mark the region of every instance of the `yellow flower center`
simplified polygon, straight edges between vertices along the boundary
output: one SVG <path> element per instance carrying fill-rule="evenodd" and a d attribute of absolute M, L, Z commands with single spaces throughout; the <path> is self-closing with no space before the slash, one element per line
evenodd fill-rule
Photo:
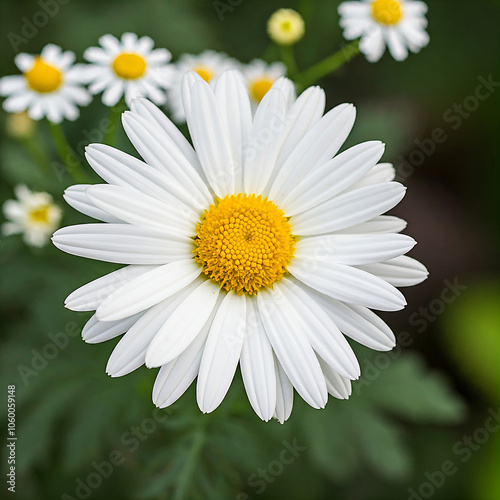
<path fill-rule="evenodd" d="M 375 0 L 372 4 L 372 15 L 375 20 L 380 23 L 386 25 L 392 25 L 396 24 L 400 21 L 402 17 L 402 13 L 401 2 L 396 0 Z"/>
<path fill-rule="evenodd" d="M 138 79 L 138 78 L 142 77 L 146 70 L 146 60 L 141 56 L 134 53 L 122 53 L 113 60 L 112 67 L 115 74 L 119 77 L 128 80 Z"/>
<path fill-rule="evenodd" d="M 290 31 L 292 27 L 292 25 L 290 21 L 284 21 L 281 25 L 281 29 L 286 32 Z"/>
<path fill-rule="evenodd" d="M 251 82 L 249 86 L 249 92 L 252 99 L 257 102 L 260 102 L 265 95 L 269 90 L 275 81 L 267 77 L 262 77 Z"/>
<path fill-rule="evenodd" d="M 49 213 L 50 205 L 44 205 L 38 207 L 34 209 L 29 212 L 29 218 L 32 223 L 43 224 L 47 224 L 49 221 Z"/>
<path fill-rule="evenodd" d="M 197 73 L 200 77 L 208 83 L 212 80 L 213 76 L 213 73 L 208 67 L 204 66 L 199 66 L 192 68 L 192 70 Z"/>
<path fill-rule="evenodd" d="M 40 56 L 36 56 L 34 63 L 31 69 L 24 74 L 28 85 L 32 89 L 40 93 L 47 93 L 52 92 L 58 89 L 62 83 L 63 79 L 63 76 L 61 71 L 55 67 L 45 62 Z"/>
<path fill-rule="evenodd" d="M 205 212 L 196 228 L 196 239 L 195 260 L 203 266 L 203 272 L 222 288 L 240 293 L 255 294 L 263 287 L 270 287 L 284 275 L 287 266 L 293 257 L 294 241 L 289 222 L 282 211 L 271 201 L 256 195 L 240 194 L 236 195 L 228 195 L 209 207 Z"/>

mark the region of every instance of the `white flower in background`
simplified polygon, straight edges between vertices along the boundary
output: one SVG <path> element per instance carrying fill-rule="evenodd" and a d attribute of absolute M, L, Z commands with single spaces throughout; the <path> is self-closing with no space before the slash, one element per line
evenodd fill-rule
<path fill-rule="evenodd" d="M 250 97 L 252 106 L 255 110 L 257 106 L 261 101 L 265 95 L 270 89 L 276 80 L 286 74 L 286 67 L 283 63 L 279 62 L 268 64 L 264 60 L 255 59 L 248 64 L 243 66 L 242 70 Z"/>
<path fill-rule="evenodd" d="M 267 28 L 270 38 L 275 42 L 281 45 L 292 45 L 299 41 L 303 36 L 305 32 L 305 27 L 303 18 L 299 13 L 292 9 L 282 8 L 273 13 L 268 20 Z"/>
<path fill-rule="evenodd" d="M 25 185 L 17 185 L 14 190 L 17 200 L 8 200 L 3 203 L 3 212 L 8 221 L 2 224 L 1 231 L 4 236 L 22 233 L 24 241 L 31 246 L 42 247 L 49 241 L 52 234 L 59 226 L 62 215 L 62 209 L 53 203 L 52 196 L 44 192 L 31 192 Z"/>
<path fill-rule="evenodd" d="M 0 79 L 0 95 L 8 97 L 3 104 L 4 110 L 10 113 L 17 113 L 27 110 L 30 118 L 34 120 L 39 120 L 45 117 L 53 123 L 60 123 L 63 119 L 74 120 L 79 117 L 79 110 L 77 106 L 87 106 L 91 100 L 91 96 L 83 85 L 85 78 L 85 72 L 84 65 L 78 64 L 74 65 L 75 55 L 72 51 L 64 51 L 56 45 L 49 44 L 44 47 L 39 55 L 33 55 L 22 53 L 15 56 L 15 64 L 23 74 L 19 75 L 6 76 Z"/>
<path fill-rule="evenodd" d="M 175 64 L 175 72 L 172 85 L 168 92 L 168 105 L 173 117 L 176 122 L 181 123 L 185 122 L 186 118 L 182 98 L 182 81 L 185 74 L 190 71 L 195 71 L 205 82 L 212 84 L 225 70 L 237 68 L 240 66 L 239 62 L 224 53 L 207 50 L 197 55 L 189 54 L 183 54 Z"/>
<path fill-rule="evenodd" d="M 428 7 L 424 2 L 407 0 L 366 0 L 364 1 L 348 1 L 340 4 L 338 10 L 341 17 L 340 24 L 344 31 L 344 37 L 349 40 L 361 38 L 359 48 L 369 62 L 377 62 L 383 55 L 387 46 L 393 58 L 400 62 L 408 57 L 408 50 L 417 53 L 429 43 L 429 36 L 425 30 L 427 26 L 427 20 L 425 16 Z"/>
<path fill-rule="evenodd" d="M 410 286 L 425 280 L 427 273 L 423 265 L 405 255 L 416 243 L 410 236 L 398 234 L 407 224 L 396 217 L 381 215 L 402 200 L 406 189 L 395 181 L 392 165 L 378 163 L 385 149 L 379 141 L 365 142 L 338 154 L 355 121 L 355 108 L 342 103 L 324 115 L 325 93 L 318 87 L 310 87 L 296 99 L 292 82 L 284 77 L 275 82 L 252 117 L 249 96 L 240 72 L 229 70 L 220 77 L 213 88 L 194 73 L 188 73 L 183 80 L 183 99 L 193 147 L 159 109 L 145 99 L 137 99 L 123 117 L 124 128 L 144 162 L 107 145 L 95 144 L 87 148 L 88 162 L 107 184 L 69 187 L 64 196 L 70 205 L 104 223 L 71 226 L 57 231 L 52 239 L 58 248 L 74 255 L 128 265 L 77 289 L 66 299 L 66 307 L 76 311 L 97 311 L 84 328 L 83 339 L 93 344 L 124 334 L 108 361 L 107 372 L 112 376 L 122 376 L 143 365 L 160 368 L 153 390 L 153 402 L 163 408 L 175 402 L 197 377 L 197 402 L 203 412 L 212 412 L 224 399 L 239 363 L 249 402 L 263 421 L 275 417 L 282 423 L 292 413 L 293 389 L 314 408 L 324 408 L 328 397 L 349 398 L 352 381 L 360 375 L 359 363 L 344 335 L 378 351 L 391 350 L 396 340 L 388 326 L 369 309 L 392 311 L 405 307 L 405 299 L 395 286 Z"/>
<path fill-rule="evenodd" d="M 102 101 L 106 106 L 115 106 L 124 95 L 128 106 L 132 99 L 138 97 L 146 97 L 159 105 L 166 103 L 166 95 L 165 91 L 171 84 L 173 72 L 172 65 L 168 64 L 171 59 L 171 53 L 165 49 L 153 49 L 154 41 L 148 36 L 138 37 L 133 33 L 124 33 L 120 40 L 109 34 L 101 36 L 99 40 L 100 47 L 89 47 L 84 53 L 84 58 L 91 63 L 87 69 L 87 76 L 90 83 L 89 89 L 94 95 L 103 92 Z"/>

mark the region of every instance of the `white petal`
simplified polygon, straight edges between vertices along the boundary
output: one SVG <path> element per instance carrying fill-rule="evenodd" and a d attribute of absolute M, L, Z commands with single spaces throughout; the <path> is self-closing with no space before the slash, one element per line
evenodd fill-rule
<path fill-rule="evenodd" d="M 375 217 L 372 219 L 354 226 L 351 226 L 335 232 L 334 234 L 355 234 L 398 233 L 404 230 L 407 226 L 407 222 L 395 216 L 385 216 L 383 215 Z"/>
<path fill-rule="evenodd" d="M 191 137 L 208 182 L 216 195 L 222 198 L 226 195 L 235 193 L 235 168 L 225 126 L 217 105 L 215 97 L 212 90 L 205 81 L 194 83 L 190 90 L 192 108 L 187 117 L 187 122 Z"/>
<path fill-rule="evenodd" d="M 86 148 L 86 157 L 89 163 L 99 176 L 111 184 L 127 187 L 131 187 L 145 194 L 174 205 L 180 205 L 192 209 L 186 211 L 200 210 L 200 205 L 192 202 L 196 201 L 192 191 L 188 192 L 181 182 L 170 178 L 153 169 L 147 164 L 129 155 L 109 146 L 101 144 L 92 144 Z"/>
<path fill-rule="evenodd" d="M 356 182 L 371 169 L 381 157 L 384 151 L 384 145 L 377 140 L 360 144 L 351 148 L 337 156 L 303 178 L 284 198 L 280 205 L 285 211 L 288 216 L 295 215 L 320 204 L 336 195 Z"/>
<path fill-rule="evenodd" d="M 408 56 L 408 50 L 403 36 L 396 28 L 390 28 L 385 31 L 385 35 L 387 42 L 388 47 L 391 54 L 395 60 L 400 61 L 405 60 Z"/>
<path fill-rule="evenodd" d="M 116 321 L 107 322 L 98 320 L 95 314 L 91 317 L 82 330 L 82 337 L 85 342 L 93 344 L 94 343 L 98 343 L 106 341 L 116 337 L 124 333 L 135 324 L 142 315 L 141 313 Z"/>
<path fill-rule="evenodd" d="M 33 67 L 35 59 L 35 56 L 28 54 L 24 53 L 20 53 L 15 56 L 14 60 L 16 65 L 20 71 L 24 73 L 28 71 Z"/>
<path fill-rule="evenodd" d="M 274 413 L 276 405 L 276 375 L 273 351 L 268 339 L 261 319 L 258 313 L 256 300 L 252 298 L 247 301 L 247 329 L 242 348 L 240 364 L 242 377 L 247 395 L 253 409 L 262 420 L 267 421 L 271 419 Z"/>
<path fill-rule="evenodd" d="M 401 287 L 405 287 L 417 285 L 427 279 L 429 273 L 423 264 L 412 258 L 407 256 L 400 256 L 386 261 L 359 266 L 358 267 L 383 279 L 394 286 Z"/>
<path fill-rule="evenodd" d="M 283 143 L 276 162 L 275 170 L 270 180 L 273 181 L 278 171 L 290 155 L 295 146 L 300 142 L 307 132 L 323 115 L 325 106 L 326 98 L 324 90 L 319 87 L 310 87 L 303 92 L 292 105 L 288 111 L 285 120 L 285 128 L 283 132 Z"/>
<path fill-rule="evenodd" d="M 292 217 L 291 221 L 293 234 L 302 236 L 324 234 L 359 224 L 373 218 L 389 210 L 399 203 L 404 196 L 406 188 L 399 183 L 391 182 L 366 187 L 341 194 L 311 209 L 296 216 Z"/>
<path fill-rule="evenodd" d="M 284 298 L 282 291 L 277 287 L 272 290 L 260 291 L 257 295 L 258 309 L 268 337 L 276 355 L 286 374 L 297 391 L 306 402 L 315 408 L 322 408 L 326 405 L 327 395 L 326 383 L 317 359 L 304 331 L 304 324 L 302 319 Z"/>
<path fill-rule="evenodd" d="M 149 309 L 128 331 L 116 346 L 111 355 L 107 364 L 106 371 L 110 376 L 115 377 L 122 376 L 131 372 L 144 364 L 145 360 L 145 356 L 150 343 L 161 327 L 179 304 L 187 295 L 193 283 L 176 294 Z"/>
<path fill-rule="evenodd" d="M 169 171 L 175 167 L 175 174 L 184 182 L 187 175 L 190 184 L 195 188 L 202 193 L 208 193 L 203 180 L 204 175 L 196 153 L 191 145 L 181 132 L 159 108 L 145 98 L 139 98 L 134 100 L 131 106 L 132 114 L 140 116 L 144 121 L 140 121 L 153 137 L 154 135 L 162 147 L 160 156 L 155 159 L 162 171 Z M 207 200 L 212 201 L 209 193 Z"/>
<path fill-rule="evenodd" d="M 243 147 L 248 138 L 252 124 L 252 114 L 248 94 L 240 72 L 233 70 L 226 71 L 217 79 L 214 90 L 217 103 L 223 121 L 226 127 L 230 147 L 232 151 L 232 158 L 234 163 L 235 183 L 235 190 L 240 193 L 243 189 Z"/>
<path fill-rule="evenodd" d="M 290 417 L 293 405 L 293 388 L 292 384 L 285 373 L 279 361 L 275 358 L 274 360 L 275 364 L 276 382 L 276 408 L 273 417 L 277 419 L 282 424 Z"/>
<path fill-rule="evenodd" d="M 292 151 L 280 170 L 270 189 L 269 198 L 279 205 L 285 196 L 300 180 L 332 158 L 338 151 L 351 131 L 356 115 L 355 108 L 350 104 L 342 104 L 332 109 L 310 128 L 306 134 Z"/>
<path fill-rule="evenodd" d="M 195 228 L 198 217 L 190 208 L 180 202 L 164 203 L 150 196 L 141 193 L 135 189 L 129 187 L 108 185 L 89 186 L 85 193 L 91 202 L 101 209 L 125 222 L 143 227 L 148 227 L 179 236 L 192 237 L 195 233 Z"/>
<path fill-rule="evenodd" d="M 359 343 L 377 351 L 387 351 L 392 349 L 396 344 L 395 336 L 387 324 L 372 311 L 365 307 L 351 304 L 346 304 L 310 289 L 305 290 L 316 300 L 344 334 Z"/>
<path fill-rule="evenodd" d="M 365 176 L 355 183 L 348 188 L 349 191 L 361 188 L 367 186 L 380 183 L 393 181 L 396 176 L 396 172 L 392 164 L 388 163 L 381 163 L 374 166 Z"/>
<path fill-rule="evenodd" d="M 29 92 L 24 93 L 16 94 L 9 97 L 5 100 L 3 104 L 3 108 L 6 112 L 11 113 L 18 113 L 26 110 L 30 104 L 34 99 L 33 93 Z"/>
<path fill-rule="evenodd" d="M 157 267 L 145 273 L 134 279 L 114 292 L 101 303 L 96 312 L 99 319 L 109 321 L 116 320 L 137 313 L 155 305 L 178 292 L 191 283 L 198 277 L 201 271 L 201 266 L 192 259 L 187 259 Z"/>
<path fill-rule="evenodd" d="M 124 85 L 123 81 L 119 80 L 114 80 L 112 84 L 105 90 L 102 96 L 102 103 L 109 107 L 115 106 L 123 95 L 124 91 Z"/>
<path fill-rule="evenodd" d="M 312 259 L 294 258 L 288 267 L 288 271 L 299 280 L 312 288 L 333 298 L 343 301 L 364 306 L 383 311 L 395 311 L 404 308 L 406 302 L 401 292 L 385 281 L 360 269 L 328 261 L 320 262 Z"/>
<path fill-rule="evenodd" d="M 244 148 L 244 187 L 246 192 L 260 193 L 268 183 L 276 162 L 276 159 L 281 147 L 281 137 L 285 127 L 286 105 L 283 93 L 277 89 L 270 89 L 260 103 L 255 114 L 251 132 L 247 143 Z"/>
<path fill-rule="evenodd" d="M 53 235 L 53 242 L 56 247 L 70 254 L 93 259 L 122 264 L 144 264 L 148 265 L 163 264 L 185 258 L 192 254 L 193 246 L 190 239 L 176 238 L 154 230 L 126 224 L 84 224 L 75 226 L 69 226 L 59 230 Z"/>
<path fill-rule="evenodd" d="M 326 380 L 328 392 L 333 396 L 338 399 L 348 399 L 352 391 L 350 378 L 343 377 L 336 372 L 332 367 L 319 356 L 318 357 L 319 362 Z"/>
<path fill-rule="evenodd" d="M 360 367 L 355 355 L 345 338 L 335 324 L 324 311 L 301 286 L 284 277 L 276 286 L 285 287 L 286 291 L 282 290 L 284 297 L 300 316 L 305 326 L 303 330 L 314 350 L 334 369 L 342 375 L 351 379 L 358 379 L 360 372 Z"/>
<path fill-rule="evenodd" d="M 205 345 L 199 370 L 197 386 L 197 400 L 200 410 L 205 413 L 211 412 L 217 408 L 225 397 L 233 379 L 239 362 L 246 328 L 246 295 L 238 295 L 233 292 L 228 292 L 222 301 L 213 320 Z"/>
<path fill-rule="evenodd" d="M 362 37 L 359 44 L 359 48 L 369 62 L 376 62 L 380 60 L 384 53 L 386 47 L 383 30 L 377 23 L 373 23 Z"/>
<path fill-rule="evenodd" d="M 406 235 L 396 234 L 371 234 L 363 235 L 357 234 L 355 235 L 328 235 L 301 239 L 295 244 L 294 254 L 295 258 L 302 258 L 313 261 L 324 262 L 329 262 L 350 265 L 360 265 L 389 260 L 404 254 L 413 248 L 416 243 L 414 239 Z"/>
<path fill-rule="evenodd" d="M 215 313 L 215 308 L 214 312 L 200 332 L 192 342 L 178 357 L 161 367 L 155 382 L 153 389 L 153 400 L 154 404 L 161 408 L 167 407 L 175 402 L 184 393 L 194 380 L 198 374 L 201 359 L 206 338 Z"/>
<path fill-rule="evenodd" d="M 91 185 L 85 184 L 69 186 L 65 191 L 63 197 L 69 205 L 80 212 L 93 218 L 105 222 L 114 223 L 121 222 L 119 219 L 96 207 L 87 197 L 85 193 L 86 189 Z"/>
<path fill-rule="evenodd" d="M 158 367 L 171 361 L 181 354 L 198 335 L 215 308 L 220 289 L 217 285 L 210 280 L 206 280 L 194 290 L 189 295 L 167 320 L 151 343 L 146 355 L 146 366 L 151 367 Z"/>
<path fill-rule="evenodd" d="M 65 301 L 65 307 L 74 311 L 89 311 L 97 309 L 101 302 L 113 292 L 133 279 L 153 269 L 153 266 L 127 266 L 90 282 L 77 289 L 68 296 Z"/>
<path fill-rule="evenodd" d="M 12 94 L 17 94 L 26 90 L 26 79 L 21 75 L 14 75 L 10 76 L 7 76 L 0 78 L 0 95 L 5 96 Z"/>

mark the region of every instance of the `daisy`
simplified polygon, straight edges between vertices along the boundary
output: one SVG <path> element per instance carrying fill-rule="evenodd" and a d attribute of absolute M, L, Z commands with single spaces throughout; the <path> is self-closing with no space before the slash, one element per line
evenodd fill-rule
<path fill-rule="evenodd" d="M 181 56 L 174 66 L 175 69 L 172 84 L 168 92 L 168 105 L 173 117 L 176 122 L 181 123 L 185 122 L 186 120 L 182 98 L 181 86 L 184 75 L 189 71 L 193 71 L 208 83 L 213 84 L 217 78 L 225 71 L 232 68 L 239 68 L 239 62 L 231 58 L 225 53 L 208 50 L 197 55 L 189 54 L 185 54 Z"/>
<path fill-rule="evenodd" d="M 183 79 L 183 99 L 193 147 L 159 109 L 145 99 L 137 99 L 123 117 L 124 128 L 144 162 L 106 145 L 96 144 L 87 147 L 88 162 L 106 183 L 93 186 L 73 186 L 64 195 L 70 205 L 104 223 L 71 226 L 57 231 L 52 239 L 58 248 L 74 255 L 128 265 L 77 289 L 66 299 L 66 308 L 77 311 L 96 311 L 83 330 L 83 340 L 94 344 L 124 334 L 108 360 L 107 373 L 114 377 L 126 374 L 143 365 L 160 368 L 153 390 L 153 402 L 163 408 L 177 400 L 196 378 L 197 402 L 203 413 L 217 409 L 228 391 L 239 364 L 252 409 L 265 421 L 274 417 L 283 423 L 290 415 L 294 390 L 314 408 L 324 408 L 328 397 L 349 398 L 352 381 L 360 375 L 359 364 L 345 336 L 376 350 L 390 350 L 396 343 L 390 328 L 369 309 L 392 311 L 404 308 L 405 299 L 395 286 L 409 286 L 424 280 L 427 274 L 423 266 L 405 254 L 416 244 L 409 236 L 398 234 L 406 225 L 401 219 L 380 215 L 395 206 L 404 196 L 405 188 L 392 180 L 395 171 L 389 164 L 378 164 L 385 146 L 377 141 L 362 143 L 338 154 L 355 121 L 355 109 L 349 104 L 338 105 L 323 116 L 326 94 L 318 87 L 309 88 L 296 99 L 291 81 L 281 77 L 263 98 L 253 118 L 246 86 L 239 72 L 231 69 L 220 77 L 213 88 L 193 72 Z"/>
<path fill-rule="evenodd" d="M 75 55 L 72 51 L 64 51 L 56 45 L 49 44 L 44 47 L 39 55 L 32 55 L 20 52 L 15 58 L 15 64 L 23 74 L 0 78 L 0 95 L 8 97 L 3 104 L 4 110 L 10 113 L 18 113 L 27 110 L 30 118 L 34 120 L 39 120 L 45 117 L 51 122 L 60 123 L 63 119 L 74 120 L 79 117 L 79 110 L 77 106 L 87 106 L 92 98 L 83 85 L 85 78 L 83 65 L 78 64 L 74 65 Z"/>
<path fill-rule="evenodd" d="M 144 36 L 139 38 L 133 33 L 124 33 L 120 40 L 109 34 L 102 36 L 99 40 L 100 47 L 90 47 L 84 53 L 84 58 L 91 63 L 88 67 L 87 74 L 90 85 L 89 89 L 93 95 L 103 92 L 102 101 L 106 106 L 115 106 L 124 95 L 128 106 L 133 98 L 144 96 L 159 105 L 166 103 L 166 95 L 165 90 L 170 85 L 172 76 L 172 66 L 168 64 L 171 59 L 171 53 L 165 49 L 153 49 L 154 43 L 150 37 Z"/>
<path fill-rule="evenodd" d="M 43 192 L 33 192 L 23 185 L 17 185 L 14 190 L 17 200 L 7 200 L 3 205 L 3 211 L 5 216 L 9 221 L 2 224 L 1 231 L 4 236 L 22 233 L 24 241 L 31 246 L 42 247 L 49 241 L 52 234 L 59 226 L 62 215 L 62 210 L 58 206 L 54 204 L 50 194 Z"/>
<path fill-rule="evenodd" d="M 344 30 L 344 37 L 349 40 L 361 38 L 359 46 L 360 50 L 370 62 L 377 62 L 383 55 L 387 46 L 392 56 L 398 61 L 406 60 L 409 51 L 417 53 L 429 43 L 429 36 L 425 30 L 427 23 L 425 15 L 427 11 L 427 6 L 424 2 L 408 0 L 365 0 L 363 1 L 348 1 L 340 4 L 338 10 L 341 17 L 340 25 Z"/>
<path fill-rule="evenodd" d="M 267 28 L 270 38 L 279 45 L 292 45 L 299 41 L 303 37 L 305 30 L 304 21 L 301 15 L 293 9 L 288 9 L 282 8 L 273 13 L 268 20 Z"/>
<path fill-rule="evenodd" d="M 276 80 L 286 74 L 286 66 L 280 62 L 269 64 L 262 60 L 256 59 L 243 67 L 242 70 L 250 97 L 253 109 L 255 109 L 272 86 Z"/>

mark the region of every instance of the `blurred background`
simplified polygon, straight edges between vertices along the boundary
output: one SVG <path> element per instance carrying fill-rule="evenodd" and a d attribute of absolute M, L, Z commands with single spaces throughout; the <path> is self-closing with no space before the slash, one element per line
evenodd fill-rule
<path fill-rule="evenodd" d="M 50 245 L 40 250 L 27 247 L 18 236 L 3 238 L 0 245 L 1 386 L 17 385 L 17 495 L 25 500 L 68 499 L 287 499 L 450 500 L 491 500 L 500 498 L 500 279 L 499 267 L 500 179 L 499 119 L 500 111 L 500 1 L 433 0 L 428 7 L 430 46 L 401 64 L 386 55 L 380 63 L 370 64 L 360 55 L 333 75 L 317 82 L 327 90 L 328 108 L 342 102 L 353 102 L 359 111 L 356 125 L 347 145 L 378 138 L 387 144 L 384 160 L 393 162 L 409 192 L 393 213 L 409 221 L 408 231 L 420 244 L 410 254 L 430 268 L 430 279 L 415 288 L 404 290 L 409 306 L 402 312 L 383 316 L 401 341 L 392 353 L 377 353 L 355 346 L 363 372 L 349 401 L 330 399 L 325 411 L 313 410 L 296 397 L 291 419 L 284 425 L 261 422 L 251 410 L 238 373 L 225 401 L 213 415 L 203 416 L 196 407 L 193 386 L 170 410 L 156 411 L 150 397 L 156 370 L 142 368 L 124 378 L 110 379 L 103 370 L 116 341 L 87 346 L 79 334 L 90 314 L 65 311 L 63 299 L 76 288 L 116 267 L 63 254 Z M 265 27 L 269 15 L 279 7 L 294 7 L 306 18 L 306 36 L 295 48 L 301 70 L 343 47 L 336 1 L 212 0 L 86 0 L 52 0 L 58 11 L 19 45 L 18 51 L 36 53 L 49 41 L 82 55 L 103 33 L 151 35 L 158 47 L 167 47 L 175 57 L 212 48 L 245 62 L 264 55 L 270 61 L 279 59 L 278 50 L 269 44 Z M 7 115 L 1 110 L 0 203 L 13 197 L 13 187 L 19 183 L 50 192 L 64 209 L 63 225 L 89 221 L 66 205 L 60 195 L 71 179 L 44 176 L 21 143 L 6 133 Z M 0 75 L 17 74 L 9 32 L 22 36 L 23 28 L 48 1 L 1 0 L 2 53 Z M 96 98 L 77 122 L 63 125 L 79 156 L 87 143 L 102 140 L 98 123 L 110 113 Z M 485 80 L 490 82 L 486 100 L 475 99 L 476 89 Z M 43 147 L 52 148 L 44 122 L 37 129 Z M 132 151 L 121 130 L 118 147 Z M 2 474 L 7 472 L 6 446 L 2 446 Z M 6 429 L 6 406 L 2 405 L 2 422 Z M 4 485 L 0 497 L 9 498 Z"/>

